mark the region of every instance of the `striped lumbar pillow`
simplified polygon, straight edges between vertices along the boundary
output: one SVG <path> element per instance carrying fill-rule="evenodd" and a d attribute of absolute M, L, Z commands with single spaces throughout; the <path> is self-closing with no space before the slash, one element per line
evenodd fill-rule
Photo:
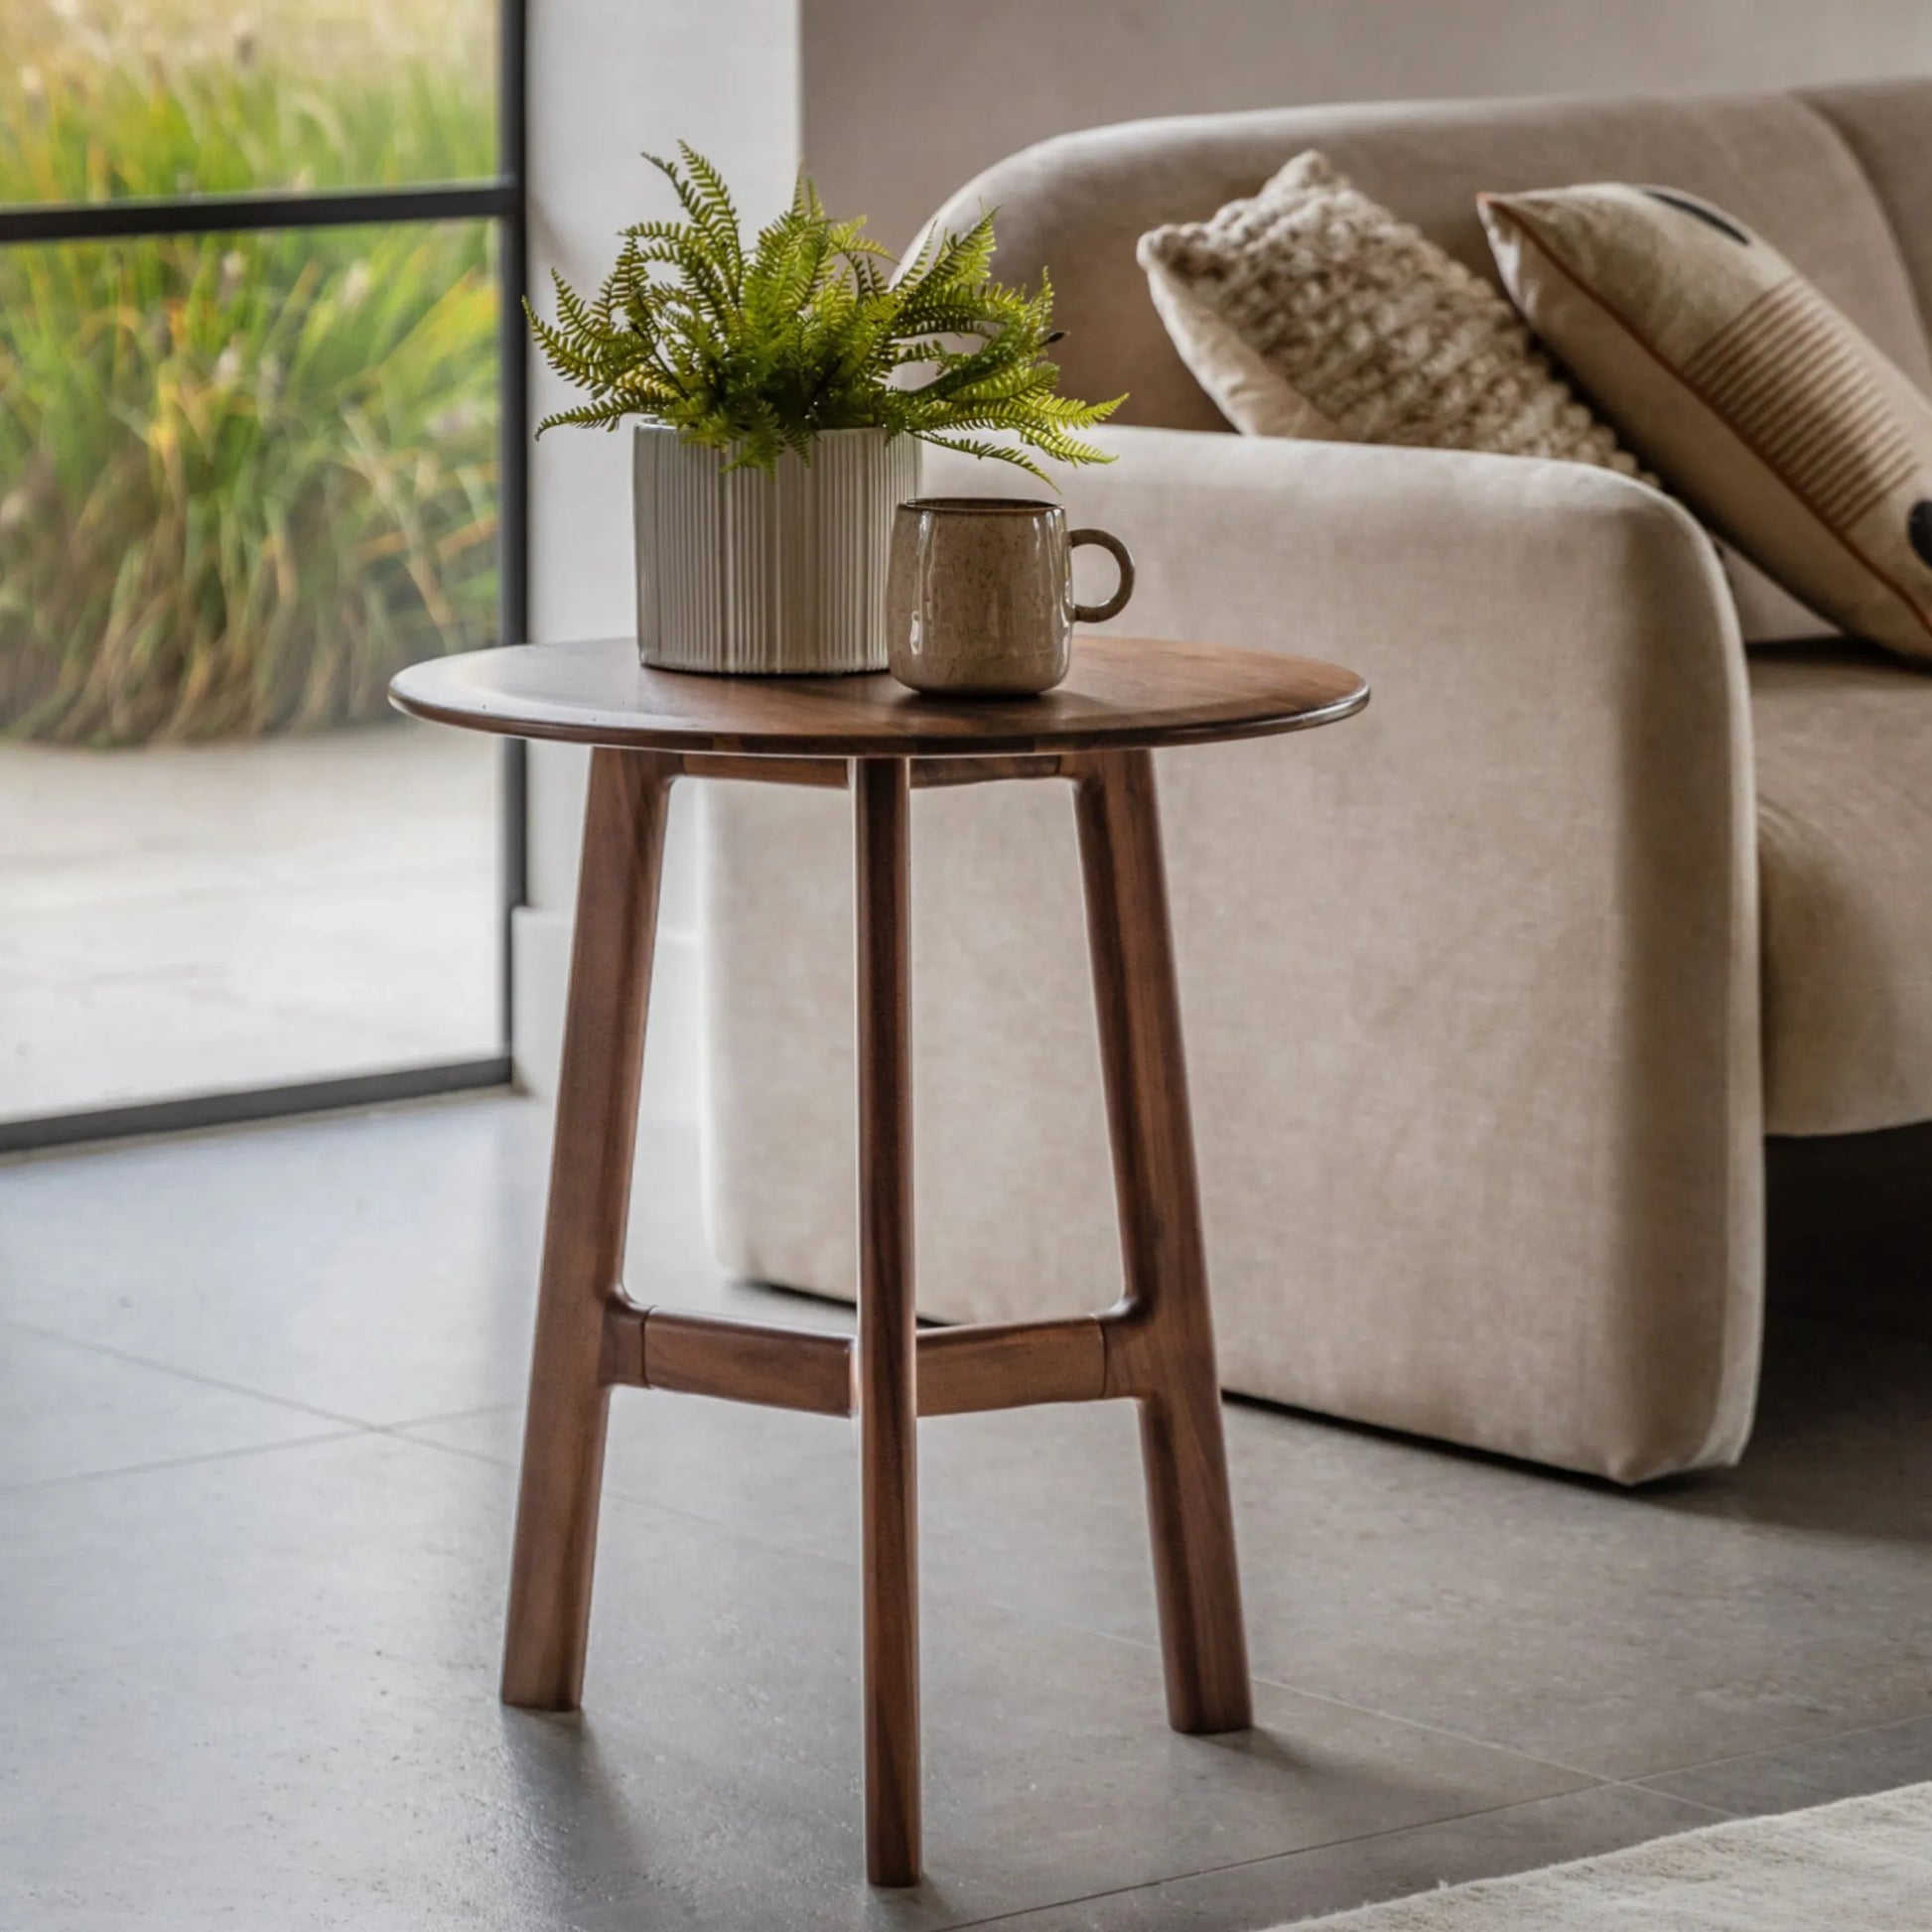
<path fill-rule="evenodd" d="M 1635 449 L 1715 526 L 1796 596 L 1850 629 L 1913 656 L 1932 659 L 1932 401 L 1775 250 L 1726 214 L 1674 190 L 1608 184 L 1481 199 L 1481 213 L 1504 284 L 1527 321 Z"/>

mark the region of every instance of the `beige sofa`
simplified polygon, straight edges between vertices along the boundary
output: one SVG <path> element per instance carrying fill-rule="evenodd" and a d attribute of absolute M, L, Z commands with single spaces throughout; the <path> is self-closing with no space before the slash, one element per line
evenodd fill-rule
<path fill-rule="evenodd" d="M 1664 495 L 1600 471 L 1531 461 L 1236 438 L 1167 345 L 1133 258 L 1145 227 L 1210 212 L 1309 144 L 1485 274 L 1475 193 L 1616 177 L 1688 188 L 1762 228 L 1918 381 L 1932 388 L 1932 82 L 1785 97 L 1356 107 L 1160 121 L 1072 136 L 1017 156 L 961 192 L 948 217 L 997 204 L 1006 275 L 1053 274 L 1076 393 L 1131 392 L 1111 469 L 1066 480 L 1073 520 L 1115 529 L 1139 555 L 1142 585 L 1123 628 L 1329 656 L 1366 673 L 1377 699 L 1360 721 L 1309 737 L 1167 756 L 1162 780 L 1224 1383 L 1234 1391 L 1629 1481 L 1736 1458 L 1750 1429 L 1763 1306 L 1764 1136 L 1840 1136 L 1932 1119 L 1932 679 L 1849 643 L 1743 650 L 1736 605 L 1707 537 Z M 921 1309 L 939 1318 L 1000 1318 L 1106 1304 L 1118 1269 L 1069 807 L 1058 786 L 924 792 L 915 802 L 916 1142 Z M 708 1201 L 717 1253 L 743 1275 L 838 1295 L 855 1280 L 849 813 L 838 795 L 704 786 Z M 1011 481 L 942 459 L 927 462 L 927 489 L 1011 491 Z"/>

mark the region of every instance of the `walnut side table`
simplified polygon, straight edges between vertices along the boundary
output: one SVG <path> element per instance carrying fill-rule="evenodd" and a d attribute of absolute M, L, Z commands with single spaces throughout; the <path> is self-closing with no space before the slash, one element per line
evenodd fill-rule
<path fill-rule="evenodd" d="M 1284 656 L 1109 636 L 1078 641 L 1068 682 L 1041 698 L 964 701 L 918 696 L 884 676 L 731 679 L 642 669 L 630 641 L 499 648 L 425 662 L 394 679 L 393 702 L 414 715 L 480 731 L 589 744 L 592 758 L 506 1632 L 502 1696 L 512 1706 L 561 1712 L 580 1706 L 609 1390 L 616 1385 L 672 1389 L 859 1419 L 862 1537 L 866 1850 L 872 1882 L 913 1884 L 920 1871 L 916 1417 L 1127 1396 L 1139 1401 L 1170 1724 L 1187 1733 L 1246 1728 L 1251 1707 L 1152 749 L 1272 735 L 1341 720 L 1365 705 L 1368 688 L 1348 670 Z M 856 1339 L 636 1306 L 621 1288 L 625 1220 L 668 791 L 681 775 L 850 788 L 856 819 L 860 1273 Z M 1031 777 L 1072 781 L 1124 1257 L 1125 1296 L 1105 1313 L 915 1332 L 908 997 L 909 789 Z"/>

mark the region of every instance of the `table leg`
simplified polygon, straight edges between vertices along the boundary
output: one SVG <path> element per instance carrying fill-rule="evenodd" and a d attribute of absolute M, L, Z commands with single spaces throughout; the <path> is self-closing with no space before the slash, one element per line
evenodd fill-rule
<path fill-rule="evenodd" d="M 1076 804 L 1095 994 L 1124 1254 L 1127 1298 L 1117 1332 L 1141 1401 L 1143 1449 L 1171 1724 L 1187 1733 L 1240 1729 L 1252 1724 L 1251 1699 L 1154 769 L 1150 752 L 1134 751 L 1101 756 L 1087 762 L 1076 781 Z"/>
<path fill-rule="evenodd" d="M 875 1885 L 913 1885 L 920 1868 L 919 1666 L 917 1576 L 916 1412 L 908 979 L 909 925 L 909 767 L 904 759 L 871 759 L 855 761 L 852 774 L 856 825 L 860 1268 L 858 1355 L 864 1601 L 864 1748 L 868 1873 Z"/>
<path fill-rule="evenodd" d="M 666 812 L 674 765 L 647 754 L 599 747 L 592 756 L 513 1556 L 501 1696 L 508 1705 L 554 1712 L 579 1708 L 584 1674 L 608 1401 L 602 1370 L 605 1309 L 620 1293 Z"/>

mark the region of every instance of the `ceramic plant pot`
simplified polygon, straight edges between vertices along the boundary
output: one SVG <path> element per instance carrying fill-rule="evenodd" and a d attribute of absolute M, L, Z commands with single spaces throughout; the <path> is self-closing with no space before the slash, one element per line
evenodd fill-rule
<path fill-rule="evenodd" d="M 883 671 L 888 661 L 884 596 L 896 506 L 917 491 L 918 443 L 871 429 L 828 432 L 816 439 L 810 464 L 787 453 L 772 476 L 749 468 L 728 472 L 718 451 L 683 443 L 671 429 L 642 425 L 635 430 L 633 470 L 639 656 L 646 665 L 697 672 L 783 675 Z"/>

